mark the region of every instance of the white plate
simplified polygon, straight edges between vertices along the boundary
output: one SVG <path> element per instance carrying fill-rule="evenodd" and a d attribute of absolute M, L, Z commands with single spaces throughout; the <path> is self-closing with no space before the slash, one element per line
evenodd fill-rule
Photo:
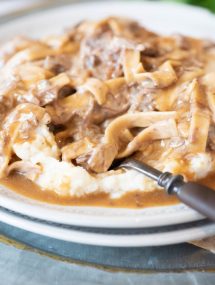
<path fill-rule="evenodd" d="M 143 209 L 128 209 L 112 208 L 92 207 L 83 207 L 61 206 L 43 203 L 24 197 L 6 189 L 0 187 L 0 206 L 14 211 L 23 214 L 36 218 L 58 223 L 81 226 L 111 228 L 127 228 L 150 227 L 174 224 L 197 220 L 203 217 L 182 204 L 179 204 L 175 206 L 159 207 L 154 207 Z"/>
<path fill-rule="evenodd" d="M 78 22 L 83 19 L 98 19 L 109 15 L 126 16 L 137 20 L 147 27 L 159 32 L 167 34 L 172 33 L 179 33 L 215 39 L 215 17 L 207 11 L 197 8 L 181 5 L 176 5 L 164 3 L 138 2 L 109 2 L 75 4 L 54 8 L 38 12 L 1 24 L 0 29 L 1 39 L 8 39 L 18 34 L 23 34 L 35 37 L 41 36 L 58 32 L 64 28 Z M 0 205 L 4 207 L 33 217 L 56 222 L 75 225 L 97 227 L 125 227 L 129 228 L 168 225 L 197 220 L 203 217 L 187 207 L 180 205 L 164 207 L 154 207 L 141 210 L 97 208 L 95 207 L 71 207 L 50 205 L 25 198 L 2 188 L 0 191 Z"/>
<path fill-rule="evenodd" d="M 39 220 L 35 220 L 24 216 L 18 215 L 2 208 L 0 208 L 0 220 L 10 225 L 38 234 L 66 241 L 99 246 L 131 247 L 157 246 L 181 243 L 187 241 L 202 239 L 215 234 L 215 224 L 207 221 L 197 222 L 190 224 L 186 224 L 161 228 L 136 230 L 120 230 L 116 232 L 113 230 L 95 229 L 79 228 L 59 224 L 49 223 Z"/>

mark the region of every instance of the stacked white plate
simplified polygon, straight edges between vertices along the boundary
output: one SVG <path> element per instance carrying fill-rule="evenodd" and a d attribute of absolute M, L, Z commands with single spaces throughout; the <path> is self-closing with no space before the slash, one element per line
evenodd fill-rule
<path fill-rule="evenodd" d="M 215 234 L 215 224 L 205 219 L 195 212 L 182 204 L 173 206 L 148 208 L 140 210 L 100 208 L 92 207 L 82 207 L 60 206 L 42 203 L 21 196 L 7 189 L 0 188 L 0 205 L 4 206 L 0 208 L 0 220 L 5 223 L 39 234 L 67 241 L 96 245 L 109 246 L 151 246 L 164 245 L 178 243 L 197 239 L 201 239 Z"/>
<path fill-rule="evenodd" d="M 0 188 L 0 220 L 14 226 L 43 235 L 69 241 L 96 245 L 111 246 L 151 246 L 178 243 L 206 237 L 215 234 L 215 224 L 205 219 L 196 212 L 181 204 L 172 206 L 145 208 L 147 209 L 118 209 L 90 207 L 82 207 L 60 206 L 38 202 L 19 195 L 8 189 Z M 215 39 L 215 17 L 205 10 L 181 5 L 145 2 L 109 2 L 91 2 L 80 4 L 70 4 L 38 10 L 9 21 L 4 18 L 5 22 L 1 22 L 0 29 L 1 39 L 7 40 L 18 34 L 23 34 L 37 37 L 55 33 L 84 19 L 97 19 L 112 15 L 129 17 L 137 20 L 150 29 L 164 34 L 179 33 L 201 37 Z"/>

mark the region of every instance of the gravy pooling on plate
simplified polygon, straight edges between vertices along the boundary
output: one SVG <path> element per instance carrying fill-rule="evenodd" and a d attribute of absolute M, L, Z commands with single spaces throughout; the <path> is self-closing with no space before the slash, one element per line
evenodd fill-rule
<path fill-rule="evenodd" d="M 44 191 L 31 181 L 23 176 L 19 175 L 12 175 L 12 176 L 4 178 L 0 180 L 0 185 L 1 185 L 16 192 L 17 193 L 36 200 L 53 204 L 77 206 L 90 206 L 113 207 L 136 208 L 142 208 L 155 206 L 159 206 L 170 205 L 179 203 L 178 199 L 174 196 L 169 196 L 163 191 L 142 192 L 136 191 L 129 192 L 119 198 L 115 199 L 111 199 L 108 194 L 103 193 L 99 193 L 91 194 L 79 197 L 73 197 L 68 195 L 64 196 L 56 194 L 55 192 L 50 190 Z"/>
<path fill-rule="evenodd" d="M 179 201 L 176 196 L 172 195 L 167 195 L 166 191 L 158 191 L 156 190 L 148 192 L 133 191 L 128 193 L 117 199 L 111 199 L 108 194 L 100 193 L 87 195 L 80 197 L 72 197 L 68 195 L 66 196 L 59 195 L 54 192 L 49 190 L 45 191 L 41 189 L 34 183 L 28 179 L 27 180 L 24 176 L 15 174 L 4 178 L 0 180 L 0 185 L 16 192 L 17 193 L 36 200 L 53 204 L 57 204 L 69 206 L 91 206 L 114 207 L 137 208 L 142 208 L 156 206 L 160 206 L 171 205 L 179 203 Z M 206 178 L 198 182 L 215 190 L 215 175 L 211 175 Z"/>
<path fill-rule="evenodd" d="M 213 42 L 178 35 L 164 36 L 153 33 L 130 20 L 111 17 L 98 22 L 84 21 L 56 36 L 51 36 L 38 40 L 18 37 L 0 47 L 0 117 L 1 121 L 0 140 L 0 176 L 7 185 L 14 186 L 14 174 L 20 174 L 35 184 L 41 189 L 27 193 L 24 186 L 27 182 L 18 177 L 20 188 L 15 190 L 36 199 L 73 204 L 98 205 L 136 207 L 138 203 L 144 205 L 175 203 L 174 198 L 167 198 L 154 182 L 133 170 L 110 170 L 114 161 L 131 156 L 160 170 L 183 174 L 186 180 L 199 180 L 215 174 L 214 150 L 215 146 L 215 47 Z M 138 195 L 143 203 L 135 202 Z"/>

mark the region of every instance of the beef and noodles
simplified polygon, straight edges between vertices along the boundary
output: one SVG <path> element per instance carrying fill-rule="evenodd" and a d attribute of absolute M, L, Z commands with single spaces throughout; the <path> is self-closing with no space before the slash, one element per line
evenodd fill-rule
<path fill-rule="evenodd" d="M 133 21 L 125 19 L 111 17 L 98 22 L 84 21 L 67 30 L 62 35 L 50 36 L 37 40 L 24 37 L 18 37 L 0 46 L 0 171 L 1 183 L 27 195 L 39 197 L 39 192 L 45 200 L 64 201 L 98 205 L 109 201 L 105 205 L 142 206 L 148 205 L 151 196 L 157 203 L 164 204 L 177 202 L 172 198 L 167 198 L 161 189 L 156 186 L 155 182 L 132 170 L 118 169 L 114 171 L 113 164 L 118 160 L 131 156 L 160 170 L 183 174 L 186 180 L 201 181 L 211 184 L 215 166 L 215 44 L 207 40 L 202 40 L 180 35 L 162 36 L 149 31 Z"/>

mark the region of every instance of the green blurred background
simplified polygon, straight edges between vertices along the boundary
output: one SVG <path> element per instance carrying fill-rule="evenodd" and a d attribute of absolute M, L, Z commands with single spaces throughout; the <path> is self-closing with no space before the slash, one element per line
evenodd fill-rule
<path fill-rule="evenodd" d="M 215 0 L 164 0 L 162 1 L 171 2 L 185 3 L 189 4 L 201 6 L 209 9 L 214 12 L 215 12 Z"/>

